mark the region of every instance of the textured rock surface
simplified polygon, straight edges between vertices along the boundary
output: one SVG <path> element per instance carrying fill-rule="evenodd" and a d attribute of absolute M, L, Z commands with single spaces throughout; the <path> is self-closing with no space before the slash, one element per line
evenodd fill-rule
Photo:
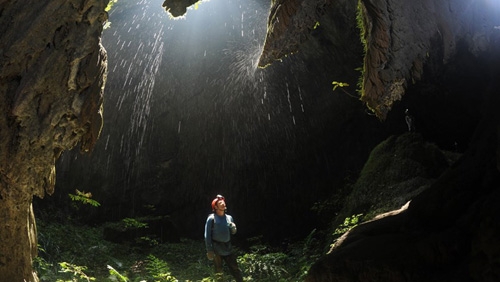
<path fill-rule="evenodd" d="M 473 2 L 458 0 L 439 1 L 429 0 L 408 2 L 388 0 L 360 0 L 364 31 L 363 38 L 366 50 L 364 61 L 364 72 L 362 86 L 362 99 L 367 105 L 380 119 L 384 119 L 396 100 L 401 100 L 406 88 L 409 84 L 419 80 L 422 74 L 424 64 L 429 61 L 439 61 L 445 65 L 455 53 L 458 42 L 463 41 L 467 42 L 471 51 L 478 54 L 487 50 L 491 34 L 496 33 L 494 20 L 496 13 L 488 1 L 479 1 Z"/>
<path fill-rule="evenodd" d="M 36 253 L 36 231 L 31 202 L 34 195 L 41 197 L 54 191 L 55 178 L 55 161 L 62 151 L 72 148 L 80 142 L 82 151 L 90 150 L 97 139 L 102 125 L 102 98 L 106 69 L 106 54 L 100 43 L 103 22 L 107 19 L 104 1 L 4 1 L 0 2 L 0 195 L 0 217 L 5 228 L 0 229 L 0 281 L 34 281 L 38 279 L 31 269 L 31 259 Z"/>
<path fill-rule="evenodd" d="M 258 65 L 264 67 L 279 59 L 298 51 L 300 44 L 306 40 L 308 35 L 315 27 L 327 7 L 331 4 L 331 0 L 276 0 L 272 2 L 267 25 L 268 29 L 264 46 Z"/>
<path fill-rule="evenodd" d="M 387 0 L 367 0 L 359 2 L 361 25 L 363 27 L 362 36 L 365 46 L 364 71 L 362 78 L 361 100 L 383 121 L 395 102 L 401 100 L 408 85 L 420 79 L 423 71 L 424 64 L 430 61 L 439 61 L 445 65 L 456 52 L 457 44 L 462 41 L 466 42 L 473 53 L 479 54 L 488 48 L 490 35 L 497 32 L 494 21 L 498 7 L 489 1 L 477 1 L 471 4 L 467 1 L 457 0 L 440 1 L 430 0 L 407 2 Z M 268 21 L 268 31 L 265 44 L 258 65 L 262 67 L 300 50 L 301 43 L 305 41 L 316 23 L 324 13 L 325 9 L 333 4 L 338 10 L 345 10 L 344 14 L 346 18 L 357 13 L 352 1 L 302 1 L 298 0 L 282 1 L 273 1 Z"/>
<path fill-rule="evenodd" d="M 389 211 L 400 207 L 429 187 L 453 161 L 448 161 L 446 156 L 435 144 L 431 144 L 425 141 L 419 133 L 407 133 L 399 136 L 391 136 L 373 149 L 350 193 L 343 210 L 337 219 L 341 220 L 354 214 L 380 213 Z"/>

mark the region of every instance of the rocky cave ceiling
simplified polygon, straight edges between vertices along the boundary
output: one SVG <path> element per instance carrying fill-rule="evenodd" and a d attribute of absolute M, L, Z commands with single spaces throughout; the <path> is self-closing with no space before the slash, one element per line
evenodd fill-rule
<path fill-rule="evenodd" d="M 470 3 L 466 1 L 437 1 L 429 0 L 417 1 L 369 0 L 358 2 L 359 12 L 357 18 L 365 50 L 364 65 L 360 92 L 362 101 L 374 112 L 379 119 L 384 120 L 396 101 L 401 100 L 408 85 L 421 79 L 424 64 L 429 61 L 439 60 L 444 64 L 455 54 L 458 42 L 465 40 L 475 55 L 488 50 L 488 38 L 498 30 L 495 26 L 495 9 L 490 10 L 482 16 L 479 15 L 483 5 L 490 6 L 492 1 Z M 346 17 L 355 17 L 357 7 L 353 5 L 354 1 L 338 0 L 272 0 L 268 18 L 266 38 L 258 65 L 263 68 L 300 50 L 300 46 L 320 22 L 328 9 L 343 10 Z M 188 7 L 199 1 L 193 0 L 165 0 L 163 7 L 175 17 L 184 15 Z M 430 58 L 432 48 L 441 48 L 439 58 Z"/>

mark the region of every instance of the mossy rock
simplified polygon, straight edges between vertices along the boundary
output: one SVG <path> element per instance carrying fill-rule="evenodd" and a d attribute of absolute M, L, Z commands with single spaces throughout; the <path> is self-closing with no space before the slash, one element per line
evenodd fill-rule
<path fill-rule="evenodd" d="M 449 157 L 434 144 L 426 142 L 419 133 L 406 133 L 398 136 L 391 136 L 373 149 L 359 176 L 343 209 L 343 215 L 347 216 L 360 213 L 373 215 L 399 208 L 431 185 L 450 165 Z"/>

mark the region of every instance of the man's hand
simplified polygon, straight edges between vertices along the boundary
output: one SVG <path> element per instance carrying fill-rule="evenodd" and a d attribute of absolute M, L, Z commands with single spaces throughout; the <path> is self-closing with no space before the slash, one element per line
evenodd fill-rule
<path fill-rule="evenodd" d="M 209 251 L 208 253 L 207 251 L 207 257 L 209 260 L 213 260 L 215 255 L 213 251 Z"/>

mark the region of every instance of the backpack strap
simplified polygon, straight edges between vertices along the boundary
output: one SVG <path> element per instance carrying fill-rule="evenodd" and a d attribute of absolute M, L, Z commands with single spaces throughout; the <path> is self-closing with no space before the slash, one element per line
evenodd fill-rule
<path fill-rule="evenodd" d="M 214 226 L 215 218 L 215 214 L 213 213 L 209 215 L 209 219 L 211 220 L 211 230 L 213 230 Z M 232 222 L 227 214 L 225 214 L 226 220 L 228 222 Z"/>
<path fill-rule="evenodd" d="M 214 224 L 215 218 L 214 213 L 213 213 L 209 215 L 209 219 L 211 220 L 211 230 L 215 229 L 214 228 Z"/>

